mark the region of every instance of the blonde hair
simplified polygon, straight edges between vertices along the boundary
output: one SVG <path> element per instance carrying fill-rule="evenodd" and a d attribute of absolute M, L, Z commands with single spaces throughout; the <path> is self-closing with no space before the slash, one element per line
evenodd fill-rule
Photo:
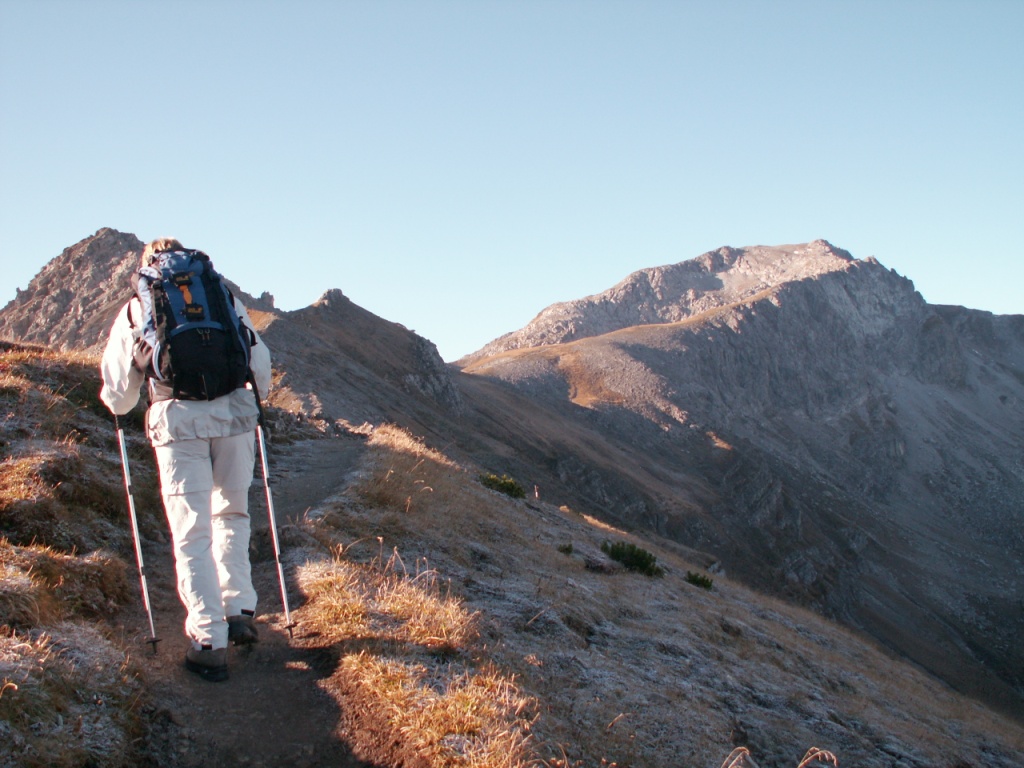
<path fill-rule="evenodd" d="M 184 246 L 175 238 L 163 237 L 165 238 L 158 238 L 146 244 L 142 252 L 140 263 L 141 267 L 149 266 L 155 254 L 175 250 L 184 250 Z"/>

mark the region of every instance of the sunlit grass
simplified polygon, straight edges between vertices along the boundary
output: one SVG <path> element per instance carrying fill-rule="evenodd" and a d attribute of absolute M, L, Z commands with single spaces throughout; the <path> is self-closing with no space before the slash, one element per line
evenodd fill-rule
<path fill-rule="evenodd" d="M 525 745 L 521 762 L 555 766 L 715 766 L 735 746 L 736 711 L 749 712 L 756 723 L 760 764 L 807 765 L 850 754 L 873 756 L 884 739 L 911 753 L 956 759 L 997 738 L 1002 755 L 1021 753 L 1021 730 L 823 618 L 745 589 L 716 572 L 712 591 L 689 585 L 685 575 L 708 567 L 688 561 L 671 545 L 611 527 L 589 515 L 533 501 L 511 499 L 484 489 L 474 468 L 464 468 L 401 429 L 376 429 L 347 498 L 330 503 L 311 517 L 319 539 L 335 549 L 343 614 L 359 616 L 334 638 L 347 649 L 339 667 L 339 689 L 378 699 L 373 717 L 441 765 L 464 765 L 446 749 L 471 742 L 463 733 L 480 709 L 462 702 L 465 676 L 485 664 L 499 670 L 536 714 L 525 723 L 495 726 L 491 733 L 514 733 Z M 600 548 L 610 534 L 655 553 L 665 577 L 651 580 L 616 566 Z M 396 579 L 404 590 L 427 586 L 434 602 L 407 592 L 387 602 L 379 597 Z M 818 740 L 815 722 L 828 722 L 839 738 L 810 753 L 807 746 Z M 460 616 L 475 616 L 463 640 L 441 627 L 458 627 Z M 437 602 L 441 596 L 454 599 L 455 616 Z M 748 749 L 734 767 L 756 765 Z M 950 721 L 963 731 L 959 739 L 949 738 Z"/>
<path fill-rule="evenodd" d="M 449 665 L 427 665 L 406 659 L 375 656 L 364 652 L 344 659 L 340 673 L 353 682 L 361 695 L 376 705 L 382 726 L 397 734 L 429 766 L 463 766 L 475 768 L 518 768 L 531 762 L 529 743 L 529 721 L 525 714 L 531 704 L 530 698 L 522 695 L 509 677 L 493 669 L 478 671 L 460 670 Z"/>
<path fill-rule="evenodd" d="M 333 687 L 343 689 L 374 722 L 374 728 L 390 731 L 431 766 L 522 766 L 530 763 L 527 710 L 530 699 L 519 692 L 511 676 L 486 663 L 479 669 L 476 664 L 477 616 L 444 590 L 436 573 L 424 565 L 410 574 L 395 551 L 387 560 L 361 564 L 335 559 L 309 563 L 299 570 L 299 582 L 308 600 L 301 613 L 303 628 L 346 648 Z"/>

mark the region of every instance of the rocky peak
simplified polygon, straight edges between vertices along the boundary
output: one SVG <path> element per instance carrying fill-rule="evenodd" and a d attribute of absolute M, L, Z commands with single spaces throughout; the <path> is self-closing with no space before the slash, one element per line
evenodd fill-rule
<path fill-rule="evenodd" d="M 698 314 L 747 300 L 761 293 L 791 282 L 816 278 L 829 273 L 847 270 L 859 262 L 848 253 L 824 240 L 817 240 L 807 244 L 769 247 L 758 246 L 739 249 L 725 247 L 677 264 L 646 269 L 635 272 L 605 292 L 577 300 L 555 304 L 545 309 L 524 328 L 499 338 L 465 360 L 469 360 L 519 348 L 551 345 L 604 334 L 632 326 L 678 322 Z"/>
<path fill-rule="evenodd" d="M 15 297 L 0 313 L 0 337 L 39 343 L 66 350 L 71 348 L 95 346 L 105 335 L 118 309 L 131 293 L 129 277 L 136 268 L 144 244 L 135 236 L 103 227 L 93 235 L 66 249 L 43 268 L 24 290 L 19 289 Z"/>
<path fill-rule="evenodd" d="M 388 322 L 357 306 L 338 289 L 329 289 L 310 307 L 285 313 L 275 308 L 273 296 L 266 292 L 254 298 L 225 276 L 226 287 L 250 310 L 260 310 L 268 315 L 255 319 L 284 383 L 280 388 L 295 394 L 290 402 L 310 415 L 335 418 L 347 417 L 378 421 L 391 411 L 379 402 L 382 389 L 388 386 L 403 394 L 390 398 L 405 405 L 408 393 L 420 395 L 451 413 L 461 409 L 461 400 L 450 371 L 432 343 L 400 325 Z M 0 312 L 0 339 L 35 343 L 66 350 L 103 348 L 112 321 L 133 291 L 129 278 L 137 269 L 144 243 L 133 235 L 104 228 L 67 249 L 44 266 L 25 289 Z M 347 370 L 347 386 L 338 387 L 338 370 Z M 333 394 L 309 394 L 309 388 L 322 386 Z M 313 402 L 330 403 L 332 408 L 313 406 Z"/>
<path fill-rule="evenodd" d="M 822 240 L 800 246 L 721 248 L 680 264 L 637 272 L 606 292 L 546 309 L 531 324 L 460 362 L 466 379 L 497 393 L 496 383 L 521 395 L 532 409 L 559 409 L 583 428 L 595 424 L 594 448 L 567 437 L 572 431 L 560 423 L 548 433 L 524 434 L 517 449 L 537 466 L 553 466 L 559 480 L 620 526 L 650 529 L 685 546 L 712 553 L 732 576 L 841 617 L 960 688 L 1024 713 L 1024 654 L 1020 651 L 1023 540 L 1005 535 L 1024 498 L 1019 436 L 1024 432 L 1024 317 L 928 305 L 908 280 L 872 259 L 857 260 Z"/>
<path fill-rule="evenodd" d="M 18 289 L 16 296 L 0 313 L 0 338 L 31 342 L 66 350 L 77 348 L 94 348 L 102 345 L 116 313 L 132 293 L 131 276 L 137 270 L 144 244 L 136 235 L 102 227 L 93 235 L 68 248 L 44 266 L 24 290 Z M 251 296 L 225 277 L 226 286 L 249 308 L 275 312 L 273 296 L 265 291 L 258 299 Z"/>
<path fill-rule="evenodd" d="M 352 303 L 339 288 L 331 288 L 326 291 L 313 303 L 312 307 L 324 308 L 328 308 L 345 306 Z"/>
<path fill-rule="evenodd" d="M 306 328 L 316 337 L 318 347 L 336 355 L 340 367 L 342 357 L 350 364 L 364 367 L 383 380 L 400 386 L 406 391 L 420 394 L 455 413 L 462 408 L 461 397 L 452 378 L 452 372 L 442 359 L 435 345 L 404 326 L 383 319 L 355 304 L 338 288 L 327 289 L 310 307 L 288 313 L 288 318 Z M 317 376 L 316 372 L 307 369 L 307 361 L 294 358 L 288 366 L 295 373 L 304 373 L 306 380 L 313 381 Z M 377 419 L 376 410 L 371 407 L 360 412 L 360 418 Z M 321 413 L 332 413 L 331 404 L 321 399 Z M 304 390 L 301 375 L 294 378 L 300 381 L 290 385 L 297 391 Z M 278 330 L 273 328 L 267 333 L 268 342 L 274 342 Z M 348 396 L 349 406 L 354 397 Z M 296 346 L 291 343 L 282 346 Z"/>

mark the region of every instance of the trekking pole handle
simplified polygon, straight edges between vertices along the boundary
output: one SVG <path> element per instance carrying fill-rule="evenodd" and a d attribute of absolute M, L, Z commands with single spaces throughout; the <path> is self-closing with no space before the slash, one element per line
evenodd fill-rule
<path fill-rule="evenodd" d="M 253 393 L 258 409 L 258 424 L 266 430 L 266 418 L 261 396 L 255 381 L 255 377 L 250 369 L 247 376 L 247 384 Z"/>

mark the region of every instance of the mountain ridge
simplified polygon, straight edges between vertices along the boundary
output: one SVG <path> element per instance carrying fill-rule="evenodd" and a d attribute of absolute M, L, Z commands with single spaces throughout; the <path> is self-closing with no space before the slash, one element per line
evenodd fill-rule
<path fill-rule="evenodd" d="M 1 398 L 9 416 L 0 423 L 0 533 L 0 683 L 0 760 L 6 764 L 172 768 L 209 765 L 292 764 L 309 768 L 481 765 L 630 765 L 640 767 L 716 765 L 775 768 L 822 763 L 881 768 L 1018 768 L 1024 755 L 1024 729 L 835 623 L 717 575 L 696 579 L 707 564 L 665 538 L 620 530 L 562 504 L 501 494 L 480 481 L 476 464 L 459 465 L 412 433 L 390 424 L 326 439 L 307 427 L 271 431 L 272 470 L 286 577 L 296 588 L 289 619 L 275 595 L 280 576 L 259 491 L 253 488 L 254 578 L 261 597 L 259 646 L 230 654 L 231 683 L 210 688 L 181 668 L 181 616 L 152 455 L 134 417 L 126 424 L 153 614 L 161 651 L 142 652 L 152 635 L 131 572 L 132 542 L 119 493 L 118 445 L 96 392 L 96 355 L 0 341 Z M 631 572 L 609 555 L 608 541 L 633 544 L 657 559 L 657 578 Z"/>
<path fill-rule="evenodd" d="M 515 474 L 547 499 L 578 508 L 628 529 L 645 530 L 683 547 L 692 561 L 860 628 L 954 686 L 1024 717 L 1024 660 L 1013 639 L 1023 630 L 1014 601 L 1024 600 L 1019 512 L 1024 495 L 1024 471 L 1014 460 L 1024 426 L 1024 318 L 927 304 L 910 281 L 872 259 L 859 260 L 823 240 L 804 245 L 721 249 L 672 267 L 639 271 L 615 288 L 545 314 L 453 365 L 444 365 L 431 343 L 354 305 L 338 290 L 327 291 L 313 306 L 292 312 L 258 308 L 252 313 L 275 357 L 274 407 L 339 430 L 394 420 L 485 469 Z M 48 306 L 38 291 L 35 304 L 8 305 L 0 314 L 0 335 L 24 326 L 29 312 L 61 344 L 66 330 L 37 308 Z M 89 341 L 81 327 L 74 343 Z M 106 328 L 89 325 L 99 340 Z"/>
<path fill-rule="evenodd" d="M 851 254 L 822 239 L 800 246 L 759 246 L 743 249 L 724 247 L 676 264 L 638 270 L 608 290 L 582 299 L 556 303 L 543 310 L 522 329 L 504 335 L 461 359 L 459 364 L 512 349 L 550 345 L 603 334 L 632 326 L 680 322 L 692 316 L 746 300 L 757 293 L 780 283 L 814 276 L 842 268 L 854 260 Z"/>
<path fill-rule="evenodd" d="M 564 343 L 506 350 L 461 360 L 467 374 L 500 381 L 541 401 L 566 400 L 591 413 L 609 442 L 625 446 L 642 442 L 634 468 L 602 466 L 598 473 L 616 488 L 630 518 L 691 547 L 716 553 L 728 571 L 761 588 L 803 602 L 864 629 L 954 684 L 1019 708 L 1022 660 L 1011 639 L 1022 629 L 1011 606 L 1021 597 L 1023 546 L 1013 534 L 993 548 L 998 532 L 1017 525 L 1024 484 L 1015 457 L 1023 427 L 1024 318 L 927 305 L 909 281 L 872 260 L 844 262 L 841 268 L 783 283 L 675 323 L 626 327 Z M 932 632 L 938 653 L 912 634 L 910 616 Z M 679 471 L 680 449 L 694 472 Z M 545 336 L 535 319 L 531 334 Z M 994 641 L 1003 651 L 981 650 Z M 964 551 L 949 551 L 954 540 Z"/>
<path fill-rule="evenodd" d="M 446 408 L 458 410 L 460 400 L 434 344 L 399 325 L 379 318 L 351 303 L 338 288 L 326 290 L 312 306 L 287 313 L 275 307 L 273 295 L 265 291 L 255 297 L 225 275 L 225 284 L 246 305 L 262 333 L 269 335 L 276 359 L 291 361 L 288 373 L 277 376 L 270 404 L 285 403 L 285 409 L 314 419 L 357 424 L 367 421 L 410 418 L 423 398 L 434 400 Z M 115 315 L 132 294 L 130 277 L 137 269 L 144 243 L 135 236 L 103 227 L 51 260 L 0 312 L 0 338 L 41 344 L 61 350 L 78 349 L 101 351 Z M 363 354 L 359 337 L 345 330 L 354 324 L 368 337 L 384 340 L 388 349 L 399 347 L 404 351 L 396 357 Z M 342 365 L 349 377 L 326 382 L 321 372 L 332 359 Z M 300 356 L 288 354 L 296 345 L 301 349 L 314 348 L 316 365 L 306 365 Z M 303 383 L 316 381 L 325 387 L 322 396 L 310 391 Z M 382 379 L 390 396 L 377 398 Z M 333 395 L 337 389 L 342 393 L 341 401 Z M 315 325 L 320 335 L 307 332 Z M 381 403 L 392 403 L 396 407 L 381 407 Z M 326 413 L 323 402 L 331 404 Z"/>

